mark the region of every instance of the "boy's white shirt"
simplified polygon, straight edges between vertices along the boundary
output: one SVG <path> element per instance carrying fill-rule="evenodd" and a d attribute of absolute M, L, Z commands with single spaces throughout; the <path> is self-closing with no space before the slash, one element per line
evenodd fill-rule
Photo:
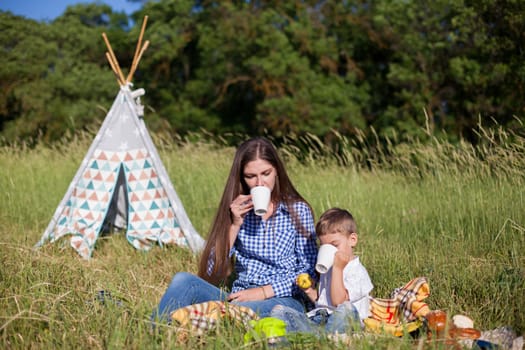
<path fill-rule="evenodd" d="M 373 288 L 371 280 L 365 267 L 360 262 L 359 257 L 355 256 L 343 269 L 343 283 L 350 297 L 350 302 L 358 311 L 360 319 L 363 320 L 369 316 L 370 298 L 370 293 Z M 320 281 L 318 290 L 319 296 L 316 302 L 316 308 L 307 313 L 308 317 L 314 316 L 319 309 L 324 309 L 331 313 L 335 308 L 331 301 L 330 292 L 332 269 L 331 267 L 328 271 L 320 276 Z"/>

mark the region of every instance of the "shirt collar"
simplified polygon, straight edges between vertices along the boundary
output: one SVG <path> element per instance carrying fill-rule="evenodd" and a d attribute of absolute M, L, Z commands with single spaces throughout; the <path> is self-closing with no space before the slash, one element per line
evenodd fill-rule
<path fill-rule="evenodd" d="M 287 206 L 284 202 L 280 201 L 276 209 L 276 213 L 278 211 L 283 211 L 289 213 L 289 210 Z"/>

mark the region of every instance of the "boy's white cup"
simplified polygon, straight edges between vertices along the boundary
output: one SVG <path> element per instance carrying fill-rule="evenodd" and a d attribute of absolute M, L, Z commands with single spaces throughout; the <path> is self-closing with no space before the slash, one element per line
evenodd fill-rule
<path fill-rule="evenodd" d="M 322 274 L 326 273 L 332 266 L 334 261 L 335 254 L 338 249 L 334 245 L 330 244 L 322 244 L 319 248 L 317 259 L 315 267 L 318 272 Z"/>
<path fill-rule="evenodd" d="M 268 187 L 264 186 L 258 186 L 251 188 L 250 193 L 252 196 L 252 200 L 254 207 L 254 211 L 256 215 L 262 216 L 266 214 L 269 206 L 271 195 L 271 191 Z"/>

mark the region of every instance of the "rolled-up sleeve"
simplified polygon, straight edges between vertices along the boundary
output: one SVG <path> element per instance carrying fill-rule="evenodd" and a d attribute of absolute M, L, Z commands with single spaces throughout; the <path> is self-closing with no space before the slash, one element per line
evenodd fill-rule
<path fill-rule="evenodd" d="M 312 213 L 309 207 L 302 203 L 298 214 L 300 215 L 301 222 L 307 230 L 307 232 L 303 234 L 298 234 L 296 245 L 297 267 L 297 274 L 304 273 L 308 273 L 312 278 L 316 279 L 316 274 L 314 268 L 317 256 L 317 248 L 314 221 Z"/>
<path fill-rule="evenodd" d="M 306 232 L 301 232 L 295 231 L 295 244 L 294 249 L 295 259 L 295 263 L 292 269 L 293 273 L 287 275 L 287 277 L 273 282 L 272 287 L 276 296 L 279 297 L 293 295 L 297 288 L 295 281 L 297 276 L 302 273 L 307 273 L 311 276 L 313 280 L 317 279 L 314 268 L 317 255 L 317 249 L 314 222 L 313 216 L 311 210 L 305 203 L 298 202 L 295 207 L 296 212 Z"/>

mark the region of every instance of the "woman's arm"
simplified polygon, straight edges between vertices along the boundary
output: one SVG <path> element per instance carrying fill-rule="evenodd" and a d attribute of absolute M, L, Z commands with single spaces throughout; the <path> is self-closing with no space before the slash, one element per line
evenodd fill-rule
<path fill-rule="evenodd" d="M 241 224 L 236 224 L 235 222 L 230 226 L 229 235 L 229 247 L 231 252 L 231 248 L 232 249 L 238 234 L 240 230 Z"/>
<path fill-rule="evenodd" d="M 230 205 L 230 210 L 232 218 L 232 224 L 229 230 L 229 245 L 230 251 L 234 244 L 241 227 L 244 221 L 244 216 L 253 208 L 253 204 L 248 200 L 252 197 L 249 195 L 239 195 Z"/>
<path fill-rule="evenodd" d="M 307 204 L 303 202 L 298 202 L 293 205 L 297 216 L 306 230 L 303 234 L 297 230 L 292 233 L 294 242 L 293 251 L 295 261 L 291 267 L 293 274 L 289 274 L 289 278 L 281 280 L 272 284 L 273 290 L 277 296 L 283 296 L 290 295 L 291 289 L 295 284 L 295 280 L 298 275 L 302 273 L 308 273 L 314 282 L 314 285 L 317 281 L 317 276 L 314 268 L 317 255 L 317 248 L 314 224 L 313 216 L 311 211 Z"/>
<path fill-rule="evenodd" d="M 228 298 L 229 302 L 234 300 L 238 302 L 252 301 L 263 300 L 271 298 L 275 296 L 273 289 L 271 285 L 264 285 L 266 286 L 261 286 L 247 289 L 243 290 L 233 293 L 229 294 Z"/>
<path fill-rule="evenodd" d="M 309 207 L 304 202 L 300 202 L 295 205 L 297 205 L 297 214 L 300 218 L 300 222 L 304 225 L 307 233 L 296 233 L 297 236 L 296 241 L 295 252 L 297 259 L 297 274 L 304 273 L 308 273 L 312 279 L 314 286 L 317 281 L 317 275 L 315 271 L 315 265 L 318 251 L 316 241 L 316 236 L 313 215 Z"/>

